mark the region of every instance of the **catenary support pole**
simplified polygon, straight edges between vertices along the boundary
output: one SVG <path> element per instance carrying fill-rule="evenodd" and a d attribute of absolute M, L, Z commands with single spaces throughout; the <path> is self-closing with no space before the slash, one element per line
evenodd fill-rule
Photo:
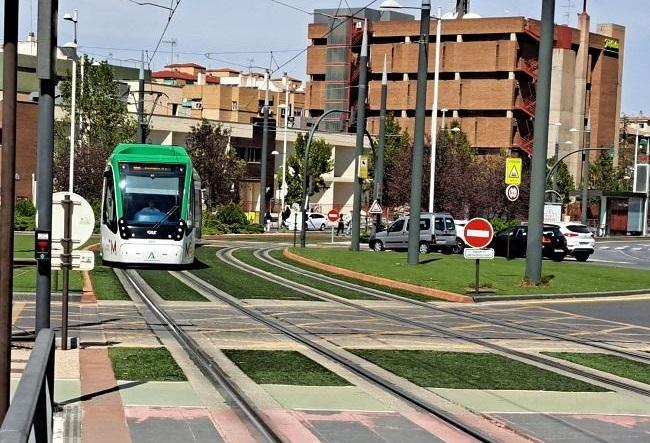
<path fill-rule="evenodd" d="M 526 275 L 532 284 L 537 284 L 541 281 L 542 261 L 542 236 L 546 180 L 546 169 L 550 99 L 551 76 L 552 70 L 552 56 L 554 37 L 554 24 L 555 0 L 543 0 L 542 7 L 541 39 L 539 53 L 539 71 L 537 87 L 537 98 L 535 114 L 534 137 L 534 147 L 531 171 L 531 184 L 529 205 L 526 265 Z"/>
<path fill-rule="evenodd" d="M 423 169 L 425 112 L 428 63 L 429 26 L 430 22 L 430 0 L 422 0 L 418 66 L 415 121 L 411 181 L 410 210 L 408 246 L 408 264 L 414 265 L 419 263 L 420 219 Z"/>
<path fill-rule="evenodd" d="M 381 88 L 380 111 L 380 118 L 379 135 L 378 148 L 376 153 L 374 185 L 374 198 L 382 205 L 383 195 L 384 167 L 384 160 L 386 140 L 387 86 L 387 58 L 385 54 L 383 68 Z M 381 225 L 382 214 L 380 213 L 376 216 L 375 230 L 379 229 Z"/>
<path fill-rule="evenodd" d="M 76 100 L 77 92 L 76 94 L 77 84 L 77 56 L 76 52 L 74 58 L 72 59 L 71 88 L 72 88 L 71 95 L 70 127 L 69 152 L 69 192 L 74 192 L 74 156 L 75 150 L 76 128 Z"/>
<path fill-rule="evenodd" d="M 144 90 L 145 86 L 144 61 L 144 51 L 141 51 L 141 63 L 139 72 L 138 95 L 138 105 L 137 109 L 138 119 L 138 142 L 142 144 L 146 144 L 147 130 L 147 124 L 144 115 L 144 96 L 145 92 Z"/>
<path fill-rule="evenodd" d="M 0 423 L 4 418 L 9 406 L 11 370 L 11 342 L 13 287 L 13 240 L 15 197 L 16 124 L 17 88 L 17 52 L 19 5 L 18 1 L 6 0 L 4 14 L 4 42 L 3 46 L 4 56 L 3 78 L 2 133 L 2 169 L 1 173 L 0 238 Z"/>
<path fill-rule="evenodd" d="M 259 221 L 260 225 L 265 226 L 266 201 L 267 171 L 268 139 L 269 135 L 268 131 L 269 119 L 269 92 L 270 70 L 265 71 L 265 95 L 263 113 L 263 131 L 261 157 L 260 180 L 260 206 Z"/>
<path fill-rule="evenodd" d="M 53 184 L 52 179 L 54 132 L 54 106 L 56 78 L 55 64 L 56 60 L 57 32 L 58 0 L 39 0 L 38 7 L 38 36 L 37 74 L 40 84 L 38 108 L 37 171 L 37 189 L 36 198 L 37 220 L 37 230 L 51 234 L 52 226 L 52 192 Z M 36 332 L 50 327 L 51 277 L 51 267 L 50 260 L 38 260 L 37 269 L 36 318 Z"/>
<path fill-rule="evenodd" d="M 355 173 L 353 203 L 351 249 L 358 252 L 360 248 L 360 230 L 361 219 L 360 215 L 361 209 L 362 180 L 359 176 L 360 161 L 363 154 L 363 143 L 365 132 L 366 120 L 365 115 L 366 111 L 367 87 L 368 38 L 367 35 L 367 20 L 364 21 L 362 45 L 359 64 L 360 68 L 358 88 L 357 117 L 355 160 Z"/>

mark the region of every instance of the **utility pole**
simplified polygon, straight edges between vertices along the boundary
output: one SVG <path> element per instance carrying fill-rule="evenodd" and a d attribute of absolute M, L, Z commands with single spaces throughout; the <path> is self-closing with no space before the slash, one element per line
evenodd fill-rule
<path fill-rule="evenodd" d="M 37 230 L 46 234 L 51 238 L 52 224 L 52 194 L 53 182 L 52 178 L 54 133 L 54 111 L 55 87 L 57 80 L 55 68 L 56 59 L 57 37 L 58 0 L 39 0 L 38 7 L 38 36 L 37 74 L 40 83 L 39 88 L 37 146 L 37 193 L 36 197 L 37 221 Z M 35 328 L 37 332 L 50 326 L 51 284 L 51 262 L 49 258 L 45 260 L 39 260 L 37 265 L 36 316 Z"/>
<path fill-rule="evenodd" d="M 260 191 L 260 204 L 259 223 L 263 226 L 265 226 L 265 222 L 264 218 L 266 211 L 266 198 L 267 176 L 267 164 L 268 144 L 269 104 L 269 91 L 270 69 L 265 71 L 265 96 L 263 112 L 263 136 L 262 141 L 261 164 Z"/>
<path fill-rule="evenodd" d="M 147 124 L 145 120 L 144 113 L 144 90 L 145 86 L 144 67 L 144 51 L 141 51 L 141 62 L 139 74 L 139 78 L 138 105 L 137 109 L 138 119 L 138 142 L 142 144 L 146 144 L 147 128 Z"/>
<path fill-rule="evenodd" d="M 365 117 L 367 93 L 367 73 L 368 51 L 367 20 L 364 21 L 362 44 L 359 63 L 360 67 L 358 90 L 356 139 L 355 160 L 355 170 L 354 193 L 353 201 L 351 249 L 358 252 L 360 248 L 361 199 L 362 185 L 362 180 L 359 176 L 360 161 L 363 154 L 363 142 L 365 133 L 366 119 Z"/>
<path fill-rule="evenodd" d="M 78 58 L 77 49 L 77 36 L 78 14 L 78 10 L 75 8 L 73 14 L 64 14 L 64 20 L 72 22 L 74 27 L 73 36 L 73 44 L 74 44 L 72 61 L 71 98 L 70 125 L 69 156 L 69 192 L 74 193 L 73 183 L 74 185 L 74 159 L 76 128 L 76 104 L 77 88 L 76 84 L 77 76 L 77 62 Z"/>
<path fill-rule="evenodd" d="M 384 164 L 384 159 L 386 139 L 386 133 L 385 129 L 386 121 L 387 95 L 387 57 L 385 54 L 381 87 L 380 112 L 379 143 L 376 155 L 375 168 L 374 198 L 381 204 L 383 196 Z M 382 214 L 378 213 L 376 219 L 375 230 L 380 229 Z"/>
<path fill-rule="evenodd" d="M 17 88 L 17 52 L 19 9 L 19 1 L 5 0 L 4 21 L 4 42 L 3 46 L 4 56 L 3 79 L 3 119 L 1 180 L 0 231 L 0 366 L 0 422 L 3 421 L 9 406 L 11 370 L 11 343 L 13 288 L 13 247 L 15 195 L 16 124 Z"/>
<path fill-rule="evenodd" d="M 534 139 L 529 206 L 526 264 L 526 275 L 532 284 L 536 285 L 541 281 L 542 261 L 542 248 L 543 222 L 546 180 L 546 167 L 548 143 L 548 135 L 553 44 L 554 40 L 554 24 L 555 0 L 543 0 L 542 7 L 541 37 L 539 53 L 539 75 L 537 87 L 537 98 L 535 114 Z"/>
<path fill-rule="evenodd" d="M 418 67 L 416 101 L 416 106 L 414 136 L 414 145 L 412 161 L 410 208 L 408 247 L 408 264 L 414 265 L 419 263 L 420 221 L 421 207 L 422 179 L 423 175 L 424 135 L 426 94 L 428 63 L 428 54 L 430 19 L 430 13 L 431 7 L 430 0 L 422 0 L 420 24 L 420 33 Z"/>

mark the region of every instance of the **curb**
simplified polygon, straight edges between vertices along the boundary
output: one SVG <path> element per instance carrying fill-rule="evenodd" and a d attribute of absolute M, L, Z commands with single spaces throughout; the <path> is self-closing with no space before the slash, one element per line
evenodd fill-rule
<path fill-rule="evenodd" d="M 476 302 L 499 301 L 539 300 L 539 301 L 559 299 L 584 298 L 604 298 L 618 296 L 650 295 L 650 289 L 639 289 L 641 290 L 617 291 L 600 292 L 588 293 L 576 293 L 554 294 L 533 294 L 519 295 L 485 296 L 477 296 L 473 297 Z"/>
<path fill-rule="evenodd" d="M 326 264 L 302 257 L 289 251 L 287 247 L 283 251 L 283 255 L 288 258 L 295 261 L 321 270 L 367 282 L 382 285 L 391 288 L 404 290 L 426 296 L 430 297 L 458 303 L 474 303 L 474 298 L 456 293 L 429 288 L 393 280 L 381 277 L 372 276 Z"/>

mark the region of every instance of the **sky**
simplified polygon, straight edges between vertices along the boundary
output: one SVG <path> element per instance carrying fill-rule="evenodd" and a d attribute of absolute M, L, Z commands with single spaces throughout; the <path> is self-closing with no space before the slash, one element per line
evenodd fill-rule
<path fill-rule="evenodd" d="M 193 62 L 209 67 L 229 66 L 239 69 L 261 69 L 270 66 L 278 77 L 286 70 L 292 76 L 305 79 L 307 24 L 313 20 L 308 12 L 315 8 L 364 7 L 372 0 L 191 0 L 59 0 L 59 45 L 72 41 L 73 24 L 62 19 L 66 12 L 79 11 L 78 40 L 80 51 L 100 60 L 108 59 L 115 64 L 134 65 L 134 60 L 139 60 L 141 50 L 145 50 L 152 69 L 156 70 L 171 62 Z M 615 2 L 600 0 L 587 0 L 593 32 L 597 23 L 612 22 L 626 26 L 622 111 L 627 114 L 650 113 L 650 89 L 646 81 L 648 66 L 647 43 L 650 39 L 648 0 L 619 0 Z M 484 16 L 521 16 L 540 18 L 542 0 L 470 0 L 470 10 Z M 20 0 L 20 15 L 19 40 L 25 40 L 29 31 L 36 31 L 37 5 L 39 0 Z M 578 9 L 582 9 L 582 0 L 556 0 L 556 22 L 576 26 Z M 455 6 L 454 0 L 431 0 L 433 11 L 441 6 L 443 14 Z M 134 3 L 156 3 L 165 7 L 176 6 L 175 12 L 168 24 L 169 9 Z M 422 3 L 418 0 L 400 0 L 401 5 L 415 7 Z M 377 7 L 382 0 L 375 0 L 371 7 Z M 173 46 L 174 57 L 171 53 L 172 40 L 176 42 Z M 405 11 L 419 15 L 418 11 Z"/>

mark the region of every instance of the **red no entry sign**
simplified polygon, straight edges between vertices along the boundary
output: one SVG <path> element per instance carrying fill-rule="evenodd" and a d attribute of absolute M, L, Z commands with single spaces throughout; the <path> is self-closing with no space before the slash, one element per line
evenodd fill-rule
<path fill-rule="evenodd" d="M 474 218 L 467 223 L 464 229 L 464 235 L 466 243 L 473 248 L 483 248 L 490 244 L 493 237 L 493 228 L 489 221 L 481 218 Z"/>
<path fill-rule="evenodd" d="M 329 211 L 327 215 L 329 221 L 332 222 L 336 222 L 339 218 L 339 213 L 337 210 L 333 209 Z"/>

